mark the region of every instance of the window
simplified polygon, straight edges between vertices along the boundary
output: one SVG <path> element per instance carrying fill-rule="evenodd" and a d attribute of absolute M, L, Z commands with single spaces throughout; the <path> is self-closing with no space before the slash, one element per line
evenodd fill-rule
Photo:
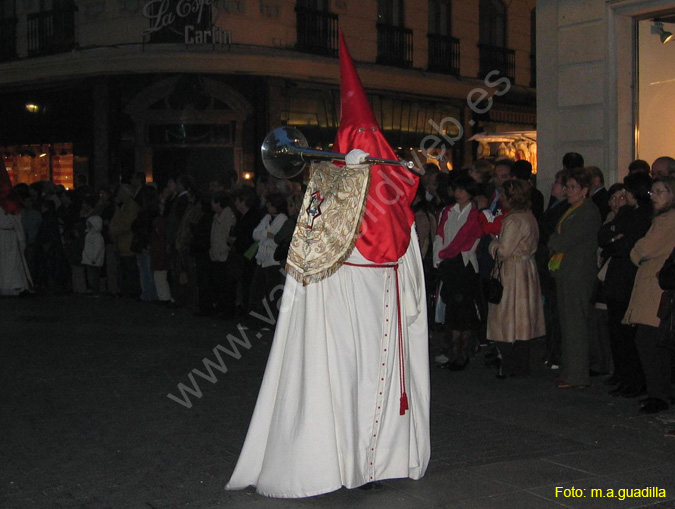
<path fill-rule="evenodd" d="M 479 39 L 481 44 L 502 48 L 506 48 L 506 8 L 504 4 L 501 0 L 480 0 L 479 7 Z"/>
<path fill-rule="evenodd" d="M 300 0 L 296 8 L 297 22 L 297 44 L 296 48 L 301 51 L 332 56 L 337 56 L 338 52 L 338 16 L 330 12 L 328 8 L 329 0 Z"/>
<path fill-rule="evenodd" d="M 377 62 L 383 64 L 404 67 L 408 67 L 412 66 L 412 30 L 404 28 L 404 9 L 402 0 L 378 0 L 378 21 L 377 25 L 378 33 L 378 51 Z"/>
<path fill-rule="evenodd" d="M 10 60 L 16 58 L 16 27 L 17 21 L 16 17 L 15 0 L 0 0 L 0 60 Z"/>
<path fill-rule="evenodd" d="M 306 9 L 311 9 L 316 11 L 329 12 L 329 4 L 330 4 L 329 0 L 300 0 L 297 2 L 297 6 Z"/>
<path fill-rule="evenodd" d="M 402 0 L 378 0 L 378 23 L 399 27 L 404 27 L 404 8 Z"/>
<path fill-rule="evenodd" d="M 452 32 L 451 21 L 451 0 L 429 0 L 428 46 L 428 68 L 432 71 L 454 74 L 459 74 L 459 60 L 460 56 L 459 43 L 458 39 L 451 37 Z"/>
<path fill-rule="evenodd" d="M 429 0 L 429 34 L 444 36 L 448 36 L 452 35 L 451 22 L 451 0 Z"/>
<path fill-rule="evenodd" d="M 500 75 L 505 76 L 513 82 L 515 77 L 515 52 L 507 47 L 507 14 L 505 4 L 500 0 L 480 0 L 479 9 L 479 78 L 483 79 L 491 72 L 498 71 Z"/>
<path fill-rule="evenodd" d="M 75 45 L 75 33 L 74 16 L 75 8 L 73 0 L 40 0 L 39 12 L 27 15 L 28 37 L 28 54 L 32 56 L 70 51 Z"/>

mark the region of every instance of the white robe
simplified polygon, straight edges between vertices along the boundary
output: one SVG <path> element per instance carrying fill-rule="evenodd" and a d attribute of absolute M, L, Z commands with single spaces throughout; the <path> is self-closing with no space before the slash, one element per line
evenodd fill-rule
<path fill-rule="evenodd" d="M 25 244 L 25 239 L 20 215 L 7 214 L 0 206 L 0 295 L 16 295 L 31 287 L 32 283 L 24 254 Z"/>
<path fill-rule="evenodd" d="M 407 477 L 418 479 L 424 475 L 430 458 L 428 336 L 423 271 L 417 238 L 413 228 L 407 253 L 398 261 L 405 366 L 404 371 L 409 410 L 400 416 L 400 394 L 396 278 L 394 268 L 373 268 L 344 265 L 326 280 L 304 286 L 287 276 L 274 340 L 257 402 L 245 442 L 235 470 L 226 488 L 239 490 L 253 484 L 260 494 L 273 497 L 296 498 L 323 494 L 343 487 L 353 488 L 376 480 Z M 347 262 L 373 265 L 355 249 Z"/>

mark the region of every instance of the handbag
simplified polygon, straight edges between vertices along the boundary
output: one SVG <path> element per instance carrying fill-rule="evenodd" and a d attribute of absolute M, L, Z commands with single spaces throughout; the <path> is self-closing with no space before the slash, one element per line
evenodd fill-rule
<path fill-rule="evenodd" d="M 667 291 L 663 291 L 660 300 L 657 312 L 657 317 L 661 320 L 666 320 L 670 317 L 673 310 L 673 301 L 672 292 Z"/>
<path fill-rule="evenodd" d="M 499 304 L 501 300 L 503 293 L 503 286 L 501 282 L 501 270 L 502 262 L 497 262 L 497 276 L 491 276 L 486 285 L 486 300 L 490 303 L 495 304 Z"/>
<path fill-rule="evenodd" d="M 670 255 L 665 261 L 663 266 L 658 273 L 658 277 L 659 285 L 663 290 L 667 290 L 671 291 L 675 290 L 675 248 Z"/>

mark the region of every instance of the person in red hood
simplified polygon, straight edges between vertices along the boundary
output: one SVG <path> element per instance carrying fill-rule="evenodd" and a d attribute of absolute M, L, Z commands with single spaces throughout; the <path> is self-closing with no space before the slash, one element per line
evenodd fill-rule
<path fill-rule="evenodd" d="M 381 479 L 402 478 L 420 479 L 424 474 L 430 458 L 428 337 L 423 269 L 418 242 L 414 236 L 412 204 L 419 180 L 409 170 L 397 165 L 368 164 L 365 157 L 396 159 L 377 123 L 341 35 L 340 51 L 342 116 L 334 150 L 348 153 L 343 168 L 323 163 L 314 166 L 289 251 L 286 280 L 272 349 L 245 443 L 227 489 L 242 489 L 252 484 L 265 496 L 291 498 L 314 496 L 341 488 L 372 487 Z"/>

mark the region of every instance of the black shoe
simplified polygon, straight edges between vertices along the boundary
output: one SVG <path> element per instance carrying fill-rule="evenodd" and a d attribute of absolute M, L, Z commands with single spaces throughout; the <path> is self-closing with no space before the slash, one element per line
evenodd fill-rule
<path fill-rule="evenodd" d="M 590 370 L 589 371 L 589 376 L 592 377 L 604 375 L 606 375 L 609 373 L 605 372 L 597 371 L 592 369 Z"/>
<path fill-rule="evenodd" d="M 449 365 L 448 368 L 451 371 L 459 371 L 463 370 L 468 366 L 470 359 L 467 357 L 463 363 L 454 362 Z"/>
<path fill-rule="evenodd" d="M 374 482 L 367 483 L 361 486 L 359 486 L 359 489 L 364 490 L 378 490 L 383 488 L 383 484 L 378 481 L 374 481 Z"/>
<path fill-rule="evenodd" d="M 643 385 L 637 385 L 635 386 L 628 386 L 621 392 L 621 396 L 627 398 L 634 398 L 646 394 L 646 387 Z"/>
<path fill-rule="evenodd" d="M 501 359 L 498 357 L 491 357 L 493 358 L 485 359 L 484 363 L 486 367 L 494 367 L 499 368 L 501 365 Z"/>
<path fill-rule="evenodd" d="M 498 355 L 496 351 L 488 351 L 484 356 L 485 361 L 487 362 L 494 359 L 498 358 Z"/>
<path fill-rule="evenodd" d="M 661 399 L 659 398 L 655 398 L 643 397 L 645 398 L 641 398 L 639 401 L 640 404 L 643 405 L 649 401 L 651 399 Z M 668 397 L 667 402 L 668 403 L 672 405 L 675 405 L 675 397 Z"/>
<path fill-rule="evenodd" d="M 619 383 L 615 388 L 609 391 L 608 390 L 608 395 L 612 397 L 617 397 L 622 395 L 623 391 L 627 389 L 629 387 L 622 383 Z"/>
<path fill-rule="evenodd" d="M 645 403 L 640 409 L 640 413 L 648 414 L 652 414 L 667 410 L 669 406 L 667 402 L 657 398 L 648 398 Z"/>

